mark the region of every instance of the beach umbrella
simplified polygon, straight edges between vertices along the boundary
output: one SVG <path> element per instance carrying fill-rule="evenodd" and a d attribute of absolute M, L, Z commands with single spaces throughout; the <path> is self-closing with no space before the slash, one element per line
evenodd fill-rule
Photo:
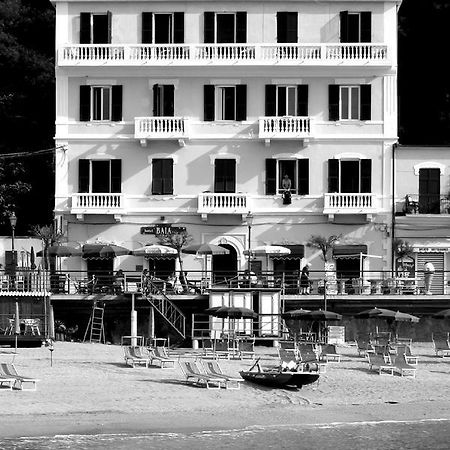
<path fill-rule="evenodd" d="M 15 336 L 15 353 L 17 353 L 18 341 L 18 335 L 20 335 L 20 326 L 19 307 L 19 303 L 17 302 L 15 302 L 15 311 L 14 322 L 15 328 L 14 332 Z"/>
<path fill-rule="evenodd" d="M 286 320 L 302 320 L 305 313 L 308 313 L 312 311 L 300 308 L 295 310 L 288 311 L 282 314 L 282 318 Z"/>
<path fill-rule="evenodd" d="M 82 252 L 82 249 L 78 247 L 78 248 L 70 246 L 62 245 L 52 245 L 47 248 L 48 255 L 52 257 L 62 257 L 77 256 L 81 256 Z M 42 250 L 36 253 L 38 257 L 44 257 L 44 251 Z"/>
<path fill-rule="evenodd" d="M 432 315 L 433 318 L 442 319 L 450 319 L 450 309 L 446 309 L 441 311 L 440 311 Z"/>
<path fill-rule="evenodd" d="M 320 310 L 316 310 L 310 311 L 302 315 L 302 320 L 311 321 L 338 321 L 342 319 L 342 315 L 339 314 L 331 311 L 319 309 Z"/>
<path fill-rule="evenodd" d="M 35 254 L 34 248 L 35 247 L 31 246 L 30 253 L 30 266 L 31 270 L 32 270 L 36 269 L 35 258 L 36 257 Z"/>
<path fill-rule="evenodd" d="M 84 244 L 82 250 L 82 254 L 83 258 L 90 259 L 103 259 L 114 258 L 120 256 L 128 255 L 132 252 L 130 250 L 124 247 L 112 244 Z"/>
<path fill-rule="evenodd" d="M 252 310 L 248 308 L 242 307 L 227 306 L 223 306 L 218 308 L 213 315 L 220 318 L 241 319 L 250 319 L 257 318 L 258 314 Z"/>
<path fill-rule="evenodd" d="M 159 255 L 159 256 L 170 255 L 175 255 L 178 253 L 175 248 L 163 245 L 155 244 L 150 244 L 132 251 L 132 254 L 136 256 L 150 256 L 148 257 Z"/>
<path fill-rule="evenodd" d="M 206 314 L 214 316 L 218 309 L 219 309 L 223 306 L 214 306 L 216 307 L 212 307 L 208 308 L 204 311 Z"/>
<path fill-rule="evenodd" d="M 253 248 L 249 250 L 244 250 L 244 255 L 258 256 L 279 255 L 286 255 L 291 253 L 290 249 L 282 246 L 272 245 L 264 245 L 262 246 L 258 246 Z"/>
<path fill-rule="evenodd" d="M 375 307 L 361 312 L 355 315 L 355 318 L 368 319 L 374 319 L 372 318 L 381 319 L 385 319 L 392 322 L 418 322 L 419 318 L 410 314 L 404 313 L 403 312 L 380 308 Z"/>

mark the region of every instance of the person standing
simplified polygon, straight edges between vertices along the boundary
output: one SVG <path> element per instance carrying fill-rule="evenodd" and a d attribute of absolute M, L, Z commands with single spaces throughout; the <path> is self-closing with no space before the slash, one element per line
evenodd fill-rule
<path fill-rule="evenodd" d="M 428 295 L 432 295 L 431 288 L 432 280 L 434 275 L 435 269 L 433 264 L 429 261 L 426 261 L 424 265 L 424 274 L 425 290 L 425 294 Z"/>
<path fill-rule="evenodd" d="M 283 204 L 291 204 L 291 191 L 292 183 L 288 175 L 286 173 L 282 181 L 283 197 Z"/>
<path fill-rule="evenodd" d="M 303 267 L 300 278 L 300 282 L 301 294 L 304 295 L 309 295 L 310 291 L 310 284 L 309 269 L 311 265 L 309 262 Z"/>

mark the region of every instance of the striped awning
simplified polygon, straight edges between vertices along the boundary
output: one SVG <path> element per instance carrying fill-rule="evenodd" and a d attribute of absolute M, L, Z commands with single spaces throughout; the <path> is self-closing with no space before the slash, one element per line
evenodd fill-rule
<path fill-rule="evenodd" d="M 303 258 L 305 253 L 305 249 L 304 245 L 300 244 L 272 244 L 274 245 L 278 245 L 284 247 L 285 247 L 291 250 L 291 253 L 286 255 L 275 255 L 269 256 L 273 259 L 282 260 L 292 260 L 299 259 Z"/>
<path fill-rule="evenodd" d="M 363 244 L 360 245 L 356 244 L 350 244 L 346 245 L 336 245 L 333 249 L 333 258 L 338 259 L 338 258 L 345 259 L 359 259 L 361 254 L 367 254 L 367 245 Z"/>

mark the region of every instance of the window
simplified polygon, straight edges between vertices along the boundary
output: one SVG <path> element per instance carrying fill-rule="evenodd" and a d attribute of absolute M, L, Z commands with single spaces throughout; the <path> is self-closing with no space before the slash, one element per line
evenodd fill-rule
<path fill-rule="evenodd" d="M 155 84 L 153 87 L 153 115 L 156 117 L 174 117 L 174 85 L 161 85 Z"/>
<path fill-rule="evenodd" d="M 247 115 L 246 106 L 247 102 L 246 95 L 247 90 L 245 85 L 225 86 L 204 85 L 204 121 L 223 121 L 227 120 L 234 121 L 241 121 L 246 120 Z"/>
<path fill-rule="evenodd" d="M 162 13 L 142 12 L 142 43 L 147 44 L 161 44 L 184 43 L 184 12 L 166 13 Z"/>
<path fill-rule="evenodd" d="M 79 169 L 78 192 L 83 193 L 121 193 L 121 166 L 122 160 L 99 160 L 79 159 Z"/>
<path fill-rule="evenodd" d="M 173 159 L 152 159 L 152 195 L 173 195 Z"/>
<path fill-rule="evenodd" d="M 103 13 L 96 13 L 84 12 L 80 13 L 80 44 L 110 44 L 112 32 L 111 30 L 112 16 L 110 11 Z"/>
<path fill-rule="evenodd" d="M 247 13 L 245 12 L 217 13 L 213 12 L 204 12 L 204 43 L 246 43 L 247 39 Z"/>
<path fill-rule="evenodd" d="M 340 14 L 340 43 L 356 43 L 371 42 L 371 12 L 356 12 L 342 11 Z"/>
<path fill-rule="evenodd" d="M 328 164 L 328 193 L 371 193 L 371 172 L 372 162 L 370 159 L 352 160 L 329 159 Z"/>
<path fill-rule="evenodd" d="M 80 88 L 80 121 L 122 121 L 122 86 L 90 86 L 82 85 Z"/>
<path fill-rule="evenodd" d="M 424 214 L 440 214 L 440 169 L 436 168 L 421 168 L 419 171 L 419 213 Z"/>
<path fill-rule="evenodd" d="M 215 159 L 215 164 L 214 193 L 235 193 L 236 189 L 236 161 L 233 159 Z"/>
<path fill-rule="evenodd" d="M 329 85 L 329 121 L 346 120 L 371 120 L 371 85 L 340 86 L 338 85 Z"/>
<path fill-rule="evenodd" d="M 277 43 L 298 43 L 298 12 L 277 12 Z"/>
<path fill-rule="evenodd" d="M 309 195 L 309 159 L 305 159 L 293 160 L 294 159 L 285 160 L 281 159 L 279 160 L 268 158 L 266 161 L 266 195 L 274 195 L 278 193 L 282 193 L 284 190 L 282 187 L 282 178 L 287 174 L 291 181 L 291 193 L 301 195 Z"/>
<path fill-rule="evenodd" d="M 308 116 L 308 85 L 288 85 L 284 86 L 280 85 L 266 85 L 266 104 L 265 113 L 266 117 L 279 116 Z"/>

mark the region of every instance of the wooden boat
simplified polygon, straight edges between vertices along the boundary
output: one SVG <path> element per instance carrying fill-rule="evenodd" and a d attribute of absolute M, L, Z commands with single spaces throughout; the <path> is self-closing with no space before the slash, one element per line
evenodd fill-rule
<path fill-rule="evenodd" d="M 284 370 L 280 367 L 262 369 L 259 364 L 259 359 L 248 371 L 240 371 L 240 375 L 244 380 L 258 384 L 267 386 L 276 387 L 294 386 L 300 388 L 305 385 L 307 385 L 317 381 L 320 375 L 318 370 L 316 371 L 294 371 Z"/>

